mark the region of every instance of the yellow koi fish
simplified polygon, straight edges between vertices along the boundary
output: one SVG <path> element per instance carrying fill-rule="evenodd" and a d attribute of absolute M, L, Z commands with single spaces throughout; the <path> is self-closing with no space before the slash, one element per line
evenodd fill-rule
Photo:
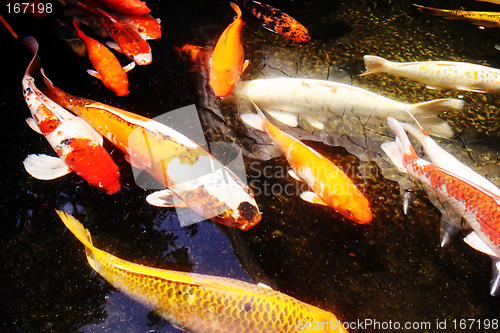
<path fill-rule="evenodd" d="M 372 217 L 369 202 L 345 173 L 329 160 L 311 148 L 305 145 L 298 140 L 283 132 L 267 120 L 259 108 L 254 104 L 259 114 L 246 114 L 242 115 L 243 121 L 252 127 L 266 132 L 277 147 L 282 151 L 286 158 L 292 169 L 291 176 L 298 180 L 305 182 L 314 192 L 304 192 L 300 195 L 303 200 L 313 203 L 328 206 L 349 219 L 361 224 L 371 223 Z"/>
<path fill-rule="evenodd" d="M 469 91 L 484 93 L 500 93 L 500 70 L 495 68 L 485 66 L 462 62 L 426 61 L 428 62 L 392 62 L 380 57 L 371 55 L 365 55 L 364 60 L 367 71 L 361 75 L 372 74 L 382 72 L 404 77 L 424 84 L 430 89 L 449 89 Z"/>
<path fill-rule="evenodd" d="M 441 16 L 446 19 L 450 19 L 467 20 L 474 24 L 483 26 L 488 27 L 500 27 L 500 12 L 485 12 L 475 11 L 453 10 L 438 9 L 436 8 L 420 6 L 421 5 L 415 5 L 419 11 L 425 14 L 436 16 Z"/>
<path fill-rule="evenodd" d="M 256 333 L 269 332 L 277 333 L 312 332 L 316 333 L 327 332 L 346 332 L 334 314 L 302 302 L 261 284 L 257 285 L 228 278 L 174 271 L 143 266 L 120 259 L 93 246 L 89 231 L 75 218 L 61 211 L 56 211 L 63 222 L 85 247 L 88 261 L 91 267 L 112 285 L 120 291 L 144 305 L 152 308 L 161 316 L 180 329 L 194 333 L 198 332 L 211 333 L 219 332 L 230 333 Z"/>

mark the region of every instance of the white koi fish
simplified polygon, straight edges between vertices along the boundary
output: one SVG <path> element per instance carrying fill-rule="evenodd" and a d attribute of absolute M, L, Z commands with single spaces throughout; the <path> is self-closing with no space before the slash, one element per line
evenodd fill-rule
<path fill-rule="evenodd" d="M 348 113 L 353 113 L 362 123 L 367 123 L 373 118 L 386 119 L 389 115 L 401 121 L 412 120 L 406 109 L 421 122 L 428 133 L 435 136 L 450 137 L 454 134 L 450 126 L 436 115 L 447 110 L 460 110 L 465 102 L 455 99 L 441 99 L 415 104 L 408 104 L 395 101 L 361 88 L 330 81 L 293 78 L 277 78 L 275 79 L 262 79 L 240 82 L 226 99 L 233 102 L 246 99 L 252 100 L 261 108 L 285 124 L 294 127 L 298 126 L 299 117 L 305 120 L 317 129 L 324 129 L 324 123 L 333 115 L 341 118 Z"/>
<path fill-rule="evenodd" d="M 102 137 L 82 119 L 73 115 L 51 100 L 36 87 L 31 73 L 40 67 L 40 60 L 37 54 L 39 43 L 31 36 L 22 40 L 23 44 L 32 52 L 34 56 L 22 80 L 23 94 L 26 102 L 31 111 L 32 117 L 27 119 L 29 126 L 38 133 L 43 134 L 60 158 L 58 158 L 42 154 L 37 155 L 33 154 L 28 156 L 23 163 L 27 172 L 35 178 L 43 180 L 55 179 L 74 171 L 92 185 L 100 188 L 109 194 L 119 191 L 121 187 L 119 180 L 119 169 L 102 145 Z"/>
<path fill-rule="evenodd" d="M 402 126 L 394 118 L 388 117 L 389 126 L 395 131 L 397 137 L 395 142 L 389 142 L 382 144 L 382 148 L 401 172 L 409 173 L 423 183 L 427 188 L 464 218 L 474 231 L 466 237 L 465 241 L 472 247 L 491 256 L 494 264 L 494 272 L 490 290 L 491 295 L 496 295 L 500 287 L 500 196 L 462 177 L 421 159 L 415 152 Z"/>
<path fill-rule="evenodd" d="M 500 70 L 495 68 L 485 66 L 462 62 L 429 61 L 425 62 L 392 62 L 377 56 L 365 55 L 364 60 L 367 71 L 361 75 L 372 74 L 382 72 L 404 77 L 424 84 L 430 89 L 449 89 L 469 91 L 484 93 L 500 93 Z"/>

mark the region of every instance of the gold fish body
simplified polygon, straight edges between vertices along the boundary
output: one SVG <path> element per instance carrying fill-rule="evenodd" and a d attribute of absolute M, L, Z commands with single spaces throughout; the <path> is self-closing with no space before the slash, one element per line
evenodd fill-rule
<path fill-rule="evenodd" d="M 197 332 L 212 333 L 245 333 L 280 332 L 284 333 L 303 332 L 348 332 L 342 328 L 342 323 L 331 313 L 297 300 L 263 285 L 257 285 L 228 278 L 160 269 L 135 264 L 118 258 L 93 246 L 90 234 L 79 221 L 70 215 L 56 211 L 69 230 L 85 245 L 87 258 L 91 267 L 116 288 L 125 294 L 148 307 L 176 326 L 193 333 Z"/>
<path fill-rule="evenodd" d="M 486 12 L 476 11 L 454 10 L 439 9 L 430 7 L 426 7 L 418 5 L 415 5 L 419 11 L 425 14 L 436 16 L 441 16 L 447 19 L 453 19 L 466 20 L 470 21 L 474 24 L 478 25 L 482 25 L 486 27 L 500 27 L 500 12 Z"/>

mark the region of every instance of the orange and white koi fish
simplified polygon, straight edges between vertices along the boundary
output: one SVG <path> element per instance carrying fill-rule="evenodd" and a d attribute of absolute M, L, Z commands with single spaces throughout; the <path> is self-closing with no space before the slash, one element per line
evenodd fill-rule
<path fill-rule="evenodd" d="M 107 45 L 116 50 L 121 52 L 134 61 L 139 65 L 146 65 L 152 63 L 152 52 L 148 43 L 141 37 L 137 31 L 121 19 L 98 8 L 89 7 L 78 2 L 78 6 L 85 8 L 95 16 L 104 28 L 110 37 L 115 43 L 108 42 Z"/>
<path fill-rule="evenodd" d="M 144 170 L 169 189 L 151 194 L 148 198 L 149 203 L 159 206 L 169 207 L 181 205 L 188 207 L 200 215 L 222 224 L 247 230 L 260 223 L 261 215 L 250 188 L 243 183 L 235 174 L 216 160 L 200 146 L 182 134 L 163 124 L 148 118 L 91 100 L 70 95 L 55 87 L 49 80 L 45 78 L 49 96 L 62 106 L 81 116 L 99 132 L 125 153 L 132 166 Z M 191 175 L 204 175 L 193 180 Z"/>
<path fill-rule="evenodd" d="M 367 71 L 361 75 L 372 74 L 382 72 L 404 77 L 424 84 L 430 89 L 450 89 L 470 91 L 484 93 L 500 93 L 500 70 L 495 68 L 485 66 L 462 62 L 429 61 L 425 62 L 392 62 L 377 56 L 365 55 L 364 60 Z"/>
<path fill-rule="evenodd" d="M 105 6 L 120 12 L 129 14 L 142 15 L 149 13 L 150 9 L 148 7 L 145 2 L 138 0 L 95 0 L 99 3 Z"/>
<path fill-rule="evenodd" d="M 236 18 L 224 31 L 220 37 L 214 49 L 211 61 L 210 76 L 210 85 L 216 97 L 223 97 L 228 95 L 238 81 L 241 75 L 249 64 L 248 60 L 244 60 L 244 50 L 241 41 L 241 30 L 245 24 L 241 18 L 242 13 L 239 7 L 235 4 L 231 2 L 231 6 L 237 14 Z"/>
<path fill-rule="evenodd" d="M 174 49 L 180 58 L 191 63 L 192 65 L 190 71 L 204 71 L 210 69 L 210 60 L 212 52 L 207 49 L 207 48 L 190 44 L 186 44 L 180 48 L 174 46 Z"/>
<path fill-rule="evenodd" d="M 263 284 L 254 284 L 228 278 L 148 267 L 123 260 L 94 246 L 89 232 L 75 217 L 60 211 L 56 211 L 65 225 L 85 247 L 87 259 L 91 267 L 115 288 L 144 305 L 153 309 L 159 315 L 184 332 L 199 333 L 214 333 L 218 332 L 231 333 L 266 333 L 348 333 L 335 315 L 274 290 Z"/>
<path fill-rule="evenodd" d="M 264 3 L 252 0 L 239 0 L 238 2 L 251 11 L 257 18 L 261 19 L 265 22 L 263 26 L 270 31 L 281 35 L 292 40 L 299 42 L 306 42 L 312 39 L 311 37 L 306 27 L 305 27 L 291 16 L 276 8 Z"/>
<path fill-rule="evenodd" d="M 155 19 L 151 14 L 138 15 L 134 14 L 127 14 L 116 11 L 112 11 L 112 14 L 119 18 L 134 28 L 144 40 L 153 40 L 161 38 L 161 20 L 158 18 Z"/>
<path fill-rule="evenodd" d="M 96 40 L 85 35 L 78 27 L 78 21 L 75 17 L 72 22 L 77 31 L 78 35 L 84 42 L 87 48 L 88 55 L 94 67 L 98 71 L 90 70 L 86 71 L 94 77 L 102 81 L 105 86 L 116 93 L 119 96 L 126 96 L 129 92 L 129 82 L 126 73 L 135 67 L 135 62 L 132 62 L 124 68 L 123 68 L 118 60 L 108 48 Z"/>
<path fill-rule="evenodd" d="M 365 224 L 371 222 L 372 218 L 369 202 L 344 172 L 329 160 L 311 148 L 305 145 L 298 140 L 283 132 L 267 120 L 255 103 L 254 105 L 259 114 L 246 114 L 242 115 L 243 121 L 252 127 L 266 132 L 274 143 L 285 156 L 293 171 L 291 174 L 295 179 L 305 182 L 314 192 L 304 192 L 300 195 L 302 199 L 309 202 L 328 206 L 349 219 L 361 224 Z"/>
<path fill-rule="evenodd" d="M 394 118 L 388 117 L 389 126 L 395 131 L 397 137 L 396 142 L 386 142 L 381 146 L 400 171 L 408 173 L 420 181 L 439 198 L 444 201 L 464 218 L 474 231 L 465 240 L 470 246 L 477 250 L 488 254 L 493 258 L 494 266 L 494 278 L 491 285 L 490 294 L 496 295 L 500 287 L 500 196 L 478 185 L 463 177 L 421 159 L 415 152 L 402 126 Z"/>
<path fill-rule="evenodd" d="M 74 171 L 92 185 L 98 187 L 110 195 L 120 190 L 121 186 L 119 182 L 119 169 L 106 151 L 101 145 L 102 137 L 80 118 L 73 115 L 59 106 L 37 89 L 31 73 L 40 67 L 40 61 L 37 54 L 38 44 L 33 37 L 26 37 L 22 42 L 34 55 L 22 81 L 23 95 L 32 115 L 27 121 L 31 128 L 39 133 L 44 135 L 60 158 L 56 158 L 42 154 L 38 155 L 33 154 L 28 156 L 23 163 L 27 172 L 35 178 L 45 180 L 57 178 Z"/>

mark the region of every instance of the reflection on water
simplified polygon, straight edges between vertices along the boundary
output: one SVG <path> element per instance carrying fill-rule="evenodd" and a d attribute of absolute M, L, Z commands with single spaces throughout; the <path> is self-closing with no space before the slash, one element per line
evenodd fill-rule
<path fill-rule="evenodd" d="M 448 321 L 447 331 L 452 332 L 452 319 L 498 319 L 500 301 L 488 295 L 492 260 L 467 246 L 462 240 L 466 232 L 461 233 L 445 248 L 439 247 L 440 213 L 415 185 L 407 216 L 403 214 L 399 185 L 380 172 L 381 161 L 361 160 L 348 153 L 349 147 L 332 147 L 327 140 L 302 132 L 308 144 L 352 173 L 353 180 L 371 201 L 374 219 L 370 225 L 356 225 L 326 207 L 312 206 L 297 197 L 279 193 L 268 195 L 263 191 L 255 197 L 263 213 L 262 223 L 245 233 L 204 222 L 181 229 L 174 210 L 151 207 L 145 201 L 146 192 L 134 183 L 132 170 L 120 152 L 109 144 L 104 144 L 120 167 L 123 190 L 109 197 L 73 175 L 51 181 L 38 181 L 25 174 L 21 161 L 29 153 L 53 154 L 45 139 L 26 126 L 24 119 L 29 113 L 22 97 L 20 81 L 32 55 L 1 28 L 3 69 L 0 92 L 3 152 L 6 156 L 0 165 L 2 189 L 2 230 L 0 252 L 3 270 L 0 277 L 1 332 L 75 332 L 85 330 L 95 332 L 173 332 L 177 331 L 144 308 L 115 291 L 88 267 L 82 246 L 66 231 L 53 209 L 71 209 L 90 231 L 99 247 L 127 260 L 152 266 L 264 282 L 300 300 L 333 312 L 343 321 L 374 319 L 381 322 L 424 322 Z M 388 1 L 299 2 L 277 1 L 271 4 L 290 13 L 304 23 L 317 24 L 325 30 L 337 28 L 339 21 L 350 26 L 340 38 L 335 33 L 322 35 L 305 44 L 295 43 L 261 28 L 261 23 L 248 12 L 244 12 L 243 45 L 251 64 L 241 78 L 246 80 L 264 77 L 304 77 L 338 81 L 360 87 L 406 103 L 415 103 L 438 98 L 458 98 L 466 101 L 463 111 L 442 114 L 459 136 L 451 140 L 438 140 L 439 144 L 498 185 L 499 181 L 498 149 L 499 139 L 498 96 L 447 90 L 429 90 L 419 83 L 383 74 L 358 77 L 364 70 L 362 55 L 373 54 L 395 61 L 440 60 L 466 61 L 500 68 L 499 53 L 493 48 L 498 42 L 498 29 L 481 30 L 469 23 L 424 16 L 407 3 Z M 244 149 L 249 184 L 296 184 L 295 179 L 268 171 L 288 168 L 286 162 L 266 143 L 265 138 L 250 137 L 239 119 L 235 105 L 214 98 L 206 93 L 206 83 L 195 73 L 189 72 L 177 58 L 173 47 L 189 43 L 203 46 L 214 43 L 233 15 L 227 3 L 198 1 L 177 3 L 149 1 L 155 17 L 160 17 L 164 26 L 162 39 L 150 43 L 153 49 L 153 63 L 130 71 L 131 94 L 120 99 L 84 72 L 90 65 L 88 59 L 76 57 L 59 36 L 70 38 L 64 31 L 57 35 L 51 18 L 36 20 L 22 16 L 5 15 L 20 35 L 33 34 L 39 42 L 42 65 L 56 85 L 73 94 L 87 97 L 153 118 L 168 111 L 196 103 L 208 140 L 235 142 Z M 420 4 L 444 8 L 482 9 L 489 5 L 447 1 L 438 3 L 428 2 Z M 38 73 L 35 77 L 38 86 L 43 84 Z M 378 331 L 367 328 L 363 332 Z"/>

